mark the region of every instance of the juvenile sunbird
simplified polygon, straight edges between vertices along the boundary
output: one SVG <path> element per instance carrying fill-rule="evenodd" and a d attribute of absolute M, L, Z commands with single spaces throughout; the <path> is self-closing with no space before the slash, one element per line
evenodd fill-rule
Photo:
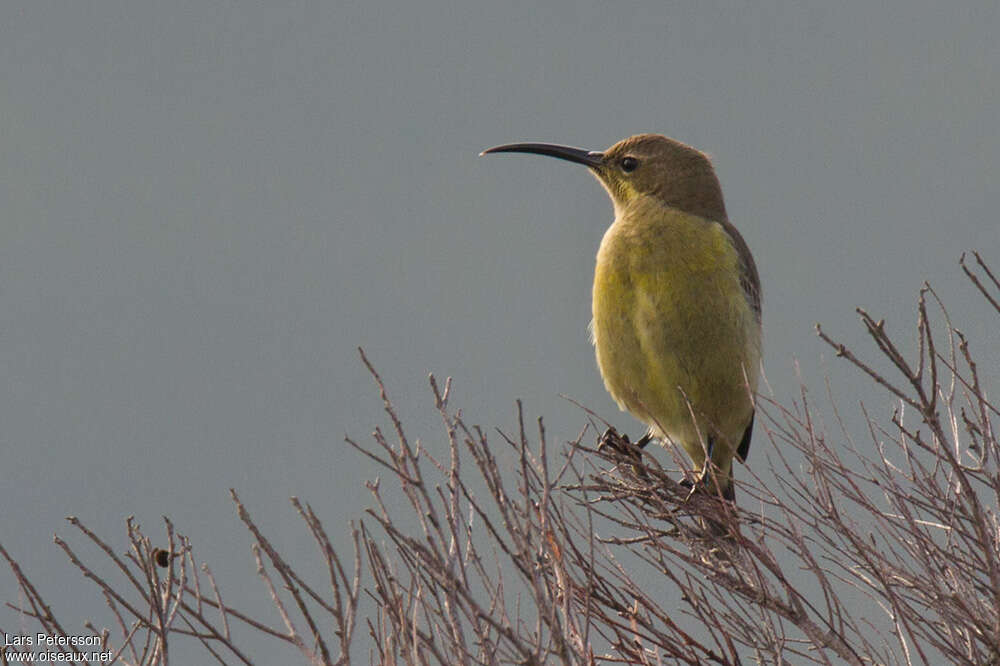
<path fill-rule="evenodd" d="M 761 291 L 758 273 L 748 245 L 728 219 L 719 182 L 708 155 L 664 135 L 640 134 L 623 140 L 602 152 L 544 143 L 515 143 L 490 148 L 482 153 L 516 152 L 545 155 L 586 165 L 610 194 L 615 216 L 598 249 L 593 289 L 592 329 L 598 367 L 607 389 L 619 406 L 650 427 L 640 446 L 653 439 L 681 444 L 699 472 L 698 483 L 727 499 L 734 499 L 732 460 L 747 458 L 754 420 L 753 394 L 757 387 L 761 352 Z"/>

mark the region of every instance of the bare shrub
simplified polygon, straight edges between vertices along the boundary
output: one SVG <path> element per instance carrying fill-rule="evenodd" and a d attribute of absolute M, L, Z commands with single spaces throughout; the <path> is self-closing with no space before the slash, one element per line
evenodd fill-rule
<path fill-rule="evenodd" d="M 363 657 L 378 664 L 521 663 L 739 664 L 744 663 L 1000 664 L 1000 448 L 991 421 L 998 413 L 982 386 L 969 341 L 954 327 L 935 292 L 925 284 L 917 303 L 917 350 L 907 356 L 887 334 L 883 324 L 859 309 L 861 320 L 892 375 L 883 374 L 819 329 L 820 338 L 886 392 L 898 407 L 887 423 L 862 411 L 867 440 L 858 442 L 836 411 L 837 433 L 822 430 L 807 391 L 791 407 L 758 397 L 758 457 L 770 463 L 767 484 L 749 468 L 741 469 L 737 506 L 682 486 L 656 459 L 623 442 L 599 450 L 585 444 L 602 428 L 593 414 L 583 433 L 553 454 L 541 419 L 529 429 L 518 402 L 516 429 L 488 436 L 451 407 L 451 385 L 429 380 L 448 444 L 446 460 L 408 439 L 381 378 L 361 353 L 382 395 L 390 430 L 376 429 L 372 445 L 348 444 L 387 470 L 393 487 L 406 497 L 405 510 L 391 510 L 379 481 L 367 483 L 374 504 L 349 535 L 353 550 L 345 564 L 312 507 L 292 499 L 327 568 L 325 590 L 306 582 L 261 533 L 234 491 L 237 514 L 253 537 L 257 571 L 282 621 L 274 627 L 226 604 L 207 566 L 197 567 L 190 543 L 166 522 L 166 548 L 157 549 L 131 521 L 126 525 L 131 550 L 122 556 L 73 517 L 69 523 L 103 551 L 119 572 L 115 581 L 98 575 L 60 537 L 55 541 L 104 597 L 114 628 L 88 627 L 123 664 L 168 664 L 173 641 L 194 640 L 218 663 L 254 663 L 253 649 L 233 638 L 232 624 L 248 628 L 264 639 L 287 643 L 308 664 L 343 664 Z M 1 548 L 26 602 L 14 607 L 52 636 L 70 635 L 19 565 Z M 1000 283 L 977 253 L 974 265 L 960 264 L 993 316 L 1000 314 Z M 362 618 L 364 596 L 375 609 Z M 368 638 L 356 639 L 361 619 Z"/>

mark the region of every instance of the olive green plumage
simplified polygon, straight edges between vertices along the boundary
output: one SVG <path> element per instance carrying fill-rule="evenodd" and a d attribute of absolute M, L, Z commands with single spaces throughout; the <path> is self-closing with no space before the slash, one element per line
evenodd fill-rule
<path fill-rule="evenodd" d="M 649 426 L 652 436 L 682 445 L 696 468 L 704 474 L 707 451 L 719 472 L 714 478 L 721 495 L 732 498 L 732 457 L 747 457 L 754 416 L 753 394 L 757 385 L 761 352 L 760 287 L 756 266 L 745 242 L 728 220 L 718 180 L 708 157 L 691 147 L 660 135 L 644 134 L 627 138 L 601 153 L 548 144 L 509 144 L 485 152 L 532 152 L 586 164 L 607 190 L 613 202 L 615 217 L 598 250 L 593 291 L 593 335 L 598 365 L 607 390 L 621 407 Z"/>

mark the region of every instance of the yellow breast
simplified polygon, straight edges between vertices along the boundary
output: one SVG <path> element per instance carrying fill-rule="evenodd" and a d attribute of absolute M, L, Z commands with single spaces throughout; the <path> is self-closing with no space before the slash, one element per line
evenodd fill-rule
<path fill-rule="evenodd" d="M 740 284 L 740 258 L 722 225 L 672 209 L 644 196 L 623 209 L 605 235 L 598 252 L 593 293 L 593 331 L 599 369 L 609 392 L 621 407 L 652 427 L 657 436 L 666 435 L 683 445 L 698 465 L 704 458 L 692 411 L 703 434 L 716 433 L 731 448 L 736 446 L 752 411 L 748 388 L 756 388 L 760 351 L 760 328 Z"/>

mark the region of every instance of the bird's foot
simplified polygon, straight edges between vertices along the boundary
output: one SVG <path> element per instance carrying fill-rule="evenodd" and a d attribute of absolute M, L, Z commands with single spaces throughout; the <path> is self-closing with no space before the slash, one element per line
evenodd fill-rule
<path fill-rule="evenodd" d="M 734 530 L 738 533 L 738 520 L 734 520 L 735 500 L 731 484 L 719 489 L 713 474 L 706 468 L 693 479 L 686 477 L 678 483 L 682 486 L 690 489 L 681 503 L 688 503 L 697 494 L 703 496 L 698 499 L 699 505 L 703 500 L 707 500 L 713 508 L 707 513 L 702 513 L 702 508 L 693 509 L 699 516 L 699 523 L 714 537 L 721 537 L 729 539 Z M 729 560 L 730 556 L 721 550 L 713 549 L 714 556 L 722 560 Z"/>
<path fill-rule="evenodd" d="M 608 428 L 599 439 L 598 446 L 598 452 L 608 456 L 624 469 L 630 470 L 632 474 L 644 479 L 648 479 L 648 475 L 642 462 L 642 453 L 641 446 L 645 444 L 642 438 L 638 444 L 632 444 L 627 435 L 620 434 L 613 428 Z"/>
<path fill-rule="evenodd" d="M 682 501 L 686 503 L 690 501 L 697 491 L 705 489 L 699 487 L 701 484 L 700 474 L 698 480 L 693 480 L 686 476 L 679 481 L 679 485 L 690 490 Z"/>
<path fill-rule="evenodd" d="M 683 502 L 686 502 L 690 500 L 697 492 L 731 501 L 733 500 L 731 484 L 724 487 L 717 483 L 717 479 L 715 475 L 709 467 L 710 463 L 706 463 L 702 470 L 693 479 L 686 477 L 678 481 L 681 486 L 690 489 Z"/>
<path fill-rule="evenodd" d="M 641 438 L 636 444 L 632 444 L 627 434 L 619 434 L 613 427 L 609 427 L 599 438 L 597 448 L 598 452 L 617 454 L 637 461 L 641 459 L 641 449 L 649 440 L 645 437 Z"/>

